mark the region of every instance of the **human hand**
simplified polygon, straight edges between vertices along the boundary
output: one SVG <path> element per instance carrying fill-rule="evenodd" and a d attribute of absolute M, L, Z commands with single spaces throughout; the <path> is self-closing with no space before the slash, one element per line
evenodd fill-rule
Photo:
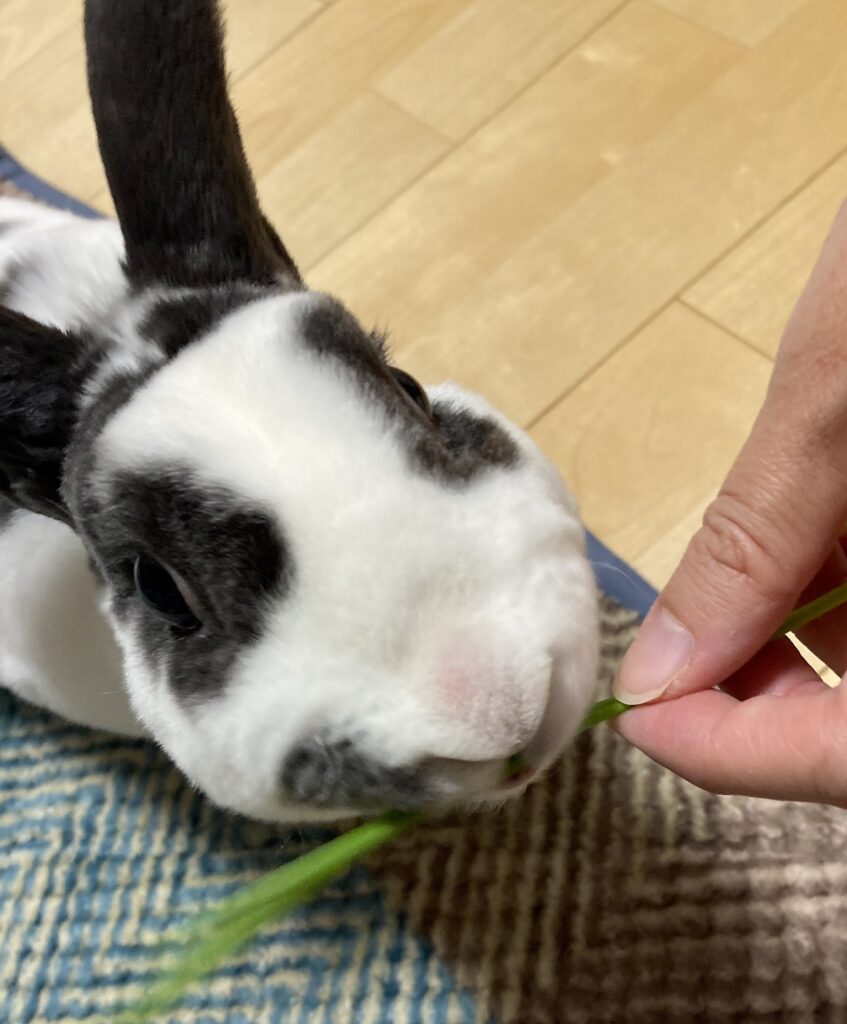
<path fill-rule="evenodd" d="M 765 403 L 741 452 L 675 573 L 646 619 L 620 669 L 614 692 L 625 703 L 656 702 L 626 712 L 615 724 L 621 734 L 660 763 L 703 788 L 718 792 L 847 805 L 847 687 L 828 688 L 787 639 L 768 641 L 791 609 L 847 580 L 847 556 L 841 537 L 847 517 L 847 204 L 838 215 L 811 276 L 786 328 Z M 802 629 L 797 636 L 838 674 L 847 671 L 847 608 L 841 608 Z"/>

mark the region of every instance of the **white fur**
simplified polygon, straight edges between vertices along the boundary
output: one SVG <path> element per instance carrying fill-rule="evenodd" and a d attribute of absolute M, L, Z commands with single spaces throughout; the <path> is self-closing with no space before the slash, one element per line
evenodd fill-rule
<path fill-rule="evenodd" d="M 83 546 L 70 528 L 49 518 L 18 512 L 0 536 L 0 676 L 3 684 L 26 699 L 78 723 L 128 735 L 143 735 L 144 729 L 128 706 L 119 652 L 111 631 L 97 606 L 97 595 Z"/>
<path fill-rule="evenodd" d="M 112 319 L 127 293 L 126 280 L 120 268 L 123 245 L 118 224 L 111 220 L 88 221 L 66 212 L 42 207 L 26 201 L 0 198 L 0 226 L 10 222 L 15 226 L 9 231 L 0 233 L 0 282 L 13 271 L 11 295 L 4 296 L 4 305 L 42 323 L 66 329 L 82 326 L 96 326 Z"/>
<path fill-rule="evenodd" d="M 524 466 L 494 473 L 467 487 L 451 488 L 410 469 L 402 443 L 379 407 L 364 407 L 343 363 L 316 357 L 298 337 L 298 313 L 317 298 L 305 293 L 265 300 L 230 316 L 209 338 L 183 352 L 113 419 L 102 437 L 102 450 L 115 468 L 175 464 L 191 466 L 209 485 L 222 484 L 273 511 L 292 550 L 297 576 L 295 591 L 276 608 L 265 640 L 244 657 L 225 696 L 186 716 L 161 684 L 133 691 L 137 712 L 189 775 L 218 801 L 264 817 L 281 814 L 274 773 L 287 746 L 321 727 L 356 737 L 361 747 L 390 764 L 437 758 L 492 762 L 484 790 L 495 789 L 504 758 L 529 743 L 541 725 L 553 688 L 557 721 L 538 760 L 548 762 L 574 730 L 593 692 L 596 650 L 593 583 L 583 552 L 581 528 L 557 481 L 527 437 L 507 425 L 527 456 Z M 448 385 L 431 391 L 432 400 L 444 398 L 496 418 L 489 405 Z"/>
<path fill-rule="evenodd" d="M 139 335 L 136 327 L 145 309 L 156 297 L 147 293 L 140 299 L 132 299 L 120 262 L 123 256 L 123 242 L 118 222 L 109 219 L 87 220 L 69 213 L 10 198 L 0 198 L 0 227 L 11 222 L 13 229 L 0 233 L 0 286 L 5 278 L 12 285 L 3 295 L 3 305 L 40 323 L 68 330 L 83 328 L 114 335 L 121 342 L 88 385 L 89 393 L 96 393 L 103 378 L 121 370 L 131 371 L 159 357 L 155 349 Z"/>
<path fill-rule="evenodd" d="M 466 485 L 449 486 L 411 468 L 395 423 L 363 398 L 342 362 L 316 356 L 299 336 L 300 314 L 321 297 L 300 293 L 255 302 L 232 315 L 160 369 L 108 424 L 98 444 L 103 464 L 119 469 L 179 464 L 210 485 L 222 484 L 274 515 L 292 552 L 296 575 L 292 591 L 271 610 L 263 638 L 241 657 L 222 696 L 186 710 L 148 667 L 131 632 L 111 623 L 124 656 L 125 683 L 132 707 L 112 705 L 106 720 L 93 697 L 115 687 L 115 648 L 105 642 L 93 589 L 82 567 L 82 547 L 68 529 L 22 513 L 0 542 L 0 577 L 16 595 L 16 607 L 0 618 L 0 665 L 11 688 L 70 717 L 130 732 L 137 718 L 199 787 L 224 806 L 261 818 L 326 817 L 283 805 L 277 789 L 283 755 L 299 739 L 325 729 L 351 737 L 360 748 L 390 765 L 428 764 L 446 799 L 484 800 L 498 794 L 505 757 L 527 748 L 539 770 L 547 766 L 572 736 L 594 694 L 597 646 L 594 586 L 573 497 L 530 439 L 479 399 L 449 384 L 430 390 L 431 396 L 497 419 L 521 447 L 521 465 L 491 471 Z M 43 269 L 14 296 L 21 311 L 69 327 L 80 317 L 124 317 L 131 360 L 148 358 L 126 315 L 113 227 L 80 223 L 74 258 L 53 256 L 73 235 L 65 217 L 51 214 L 25 234 L 27 253 L 43 252 Z M 59 616 L 40 613 L 60 586 L 96 640 L 83 670 L 69 673 L 66 631 Z M 40 620 L 38 635 L 20 625 L 31 614 Z M 100 306 L 90 308 L 99 281 Z M 46 553 L 33 561 L 32 544 Z"/>

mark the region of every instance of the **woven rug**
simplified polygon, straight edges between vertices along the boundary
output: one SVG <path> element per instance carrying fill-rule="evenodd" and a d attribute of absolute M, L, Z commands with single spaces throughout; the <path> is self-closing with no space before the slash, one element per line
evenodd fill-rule
<path fill-rule="evenodd" d="M 581 737 L 554 773 L 505 810 L 423 827 L 378 854 L 293 917 L 264 931 L 261 938 L 194 992 L 181 1009 L 161 1020 L 186 1024 L 660 1024 L 844 1023 L 847 1011 L 847 815 L 828 809 L 707 796 L 653 765 L 605 728 Z M 140 991 L 154 966 L 148 953 L 163 931 L 328 836 L 327 832 L 272 829 L 224 815 L 196 795 L 153 747 L 87 731 L 21 705 L 0 690 L 0 1024 L 107 1022 Z M 591 551 L 603 597 L 603 680 L 606 686 L 652 595 L 648 587 L 592 538 Z M 0 149 L 0 190 L 74 208 L 80 207 L 26 173 Z"/>

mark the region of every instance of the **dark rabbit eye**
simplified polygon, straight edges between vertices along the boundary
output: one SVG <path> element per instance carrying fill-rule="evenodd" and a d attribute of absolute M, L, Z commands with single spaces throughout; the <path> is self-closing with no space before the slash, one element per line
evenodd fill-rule
<path fill-rule="evenodd" d="M 201 623 L 189 606 L 171 573 L 155 559 L 146 555 L 139 555 L 136 559 L 134 569 L 134 578 L 137 591 L 147 606 L 159 616 L 172 625 L 183 630 L 192 630 L 198 628 Z"/>
<path fill-rule="evenodd" d="M 415 403 L 429 416 L 430 411 L 430 405 L 426 392 L 416 379 L 404 371 L 393 367 L 391 371 L 400 386 Z"/>

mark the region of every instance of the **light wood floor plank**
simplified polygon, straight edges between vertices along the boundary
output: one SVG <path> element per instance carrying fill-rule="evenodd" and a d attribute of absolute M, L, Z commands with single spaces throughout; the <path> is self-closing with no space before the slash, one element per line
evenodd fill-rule
<path fill-rule="evenodd" d="M 847 155 L 841 157 L 685 293 L 685 300 L 734 333 L 744 338 L 768 355 L 774 356 L 790 312 L 806 281 L 828 230 L 840 206 L 847 197 Z"/>
<path fill-rule="evenodd" d="M 0 5 L 0 83 L 8 79 L 44 46 L 61 34 L 74 31 L 79 23 L 80 0 L 53 0 L 48 9 L 44 0 L 1 0 Z"/>
<path fill-rule="evenodd" d="M 303 24 L 321 10 L 321 4 L 316 0 L 250 0 L 247 4 L 242 0 L 222 0 L 226 27 L 226 50 L 227 64 L 234 79 L 239 80 L 244 73 L 274 51 Z"/>
<path fill-rule="evenodd" d="M 303 266 L 311 266 L 375 213 L 448 149 L 448 143 L 439 135 L 380 97 L 366 92 L 340 110 L 333 119 L 260 177 L 259 190 L 264 206 L 274 220 L 293 254 Z"/>
<path fill-rule="evenodd" d="M 847 34 L 847 5 L 838 0 L 815 0 L 689 102 L 619 166 L 572 202 L 565 202 L 527 241 L 516 247 L 504 228 L 501 265 L 478 274 L 470 287 L 456 288 L 452 274 L 421 302 L 421 290 L 429 281 L 429 265 L 422 263 L 423 284 L 408 273 L 406 288 L 385 284 L 428 227 L 422 208 L 409 207 L 409 196 L 378 217 L 321 265 L 320 282 L 340 289 L 371 317 L 380 308 L 382 318 L 397 324 L 406 360 L 428 380 L 452 375 L 483 390 L 520 422 L 530 421 L 596 367 L 635 330 L 766 217 L 847 144 L 847 76 L 842 58 L 842 40 Z M 504 210 L 504 217 L 518 214 L 524 197 L 518 193 Z M 461 272 L 464 253 L 446 250 Z M 397 208 L 415 213 L 398 219 Z M 453 165 L 451 156 L 438 173 Z"/>
<path fill-rule="evenodd" d="M 338 290 L 368 321 L 389 322 L 399 351 L 427 380 L 453 376 L 488 393 L 519 419 L 527 420 L 563 389 L 571 340 L 559 326 L 569 315 L 568 303 L 545 289 L 564 289 L 578 280 L 580 270 L 564 267 L 588 246 L 602 259 L 606 242 L 601 224 L 608 211 L 598 211 L 598 225 L 580 224 L 571 238 L 566 231 L 553 238 L 548 232 L 595 183 L 613 179 L 647 140 L 666 132 L 668 123 L 744 52 L 726 41 L 656 9 L 633 3 L 316 268 L 315 281 L 322 287 Z M 608 259 L 621 259 L 642 241 L 633 237 Z M 542 367 L 551 349 L 562 356 Z M 639 96 L 639 117 L 633 117 L 633 95 Z M 534 328 L 538 317 L 546 320 L 543 335 Z M 603 272 L 598 273 L 597 288 L 603 288 Z"/>
<path fill-rule="evenodd" d="M 679 304 L 672 305 L 538 423 L 532 434 L 563 472 L 578 495 L 587 524 L 627 561 L 658 585 L 664 582 L 697 525 L 703 510 L 717 489 L 747 433 L 764 396 L 771 368 L 770 361 Z"/>
<path fill-rule="evenodd" d="M 750 45 L 758 44 L 771 32 L 784 22 L 786 18 L 800 9 L 807 0 L 651 0 L 656 4 L 690 19 L 700 25 L 722 33 L 733 40 Z"/>
<path fill-rule="evenodd" d="M 341 0 L 331 5 L 235 84 L 234 98 L 241 115 L 245 138 L 254 168 L 259 177 L 270 170 L 356 98 L 466 6 L 469 0 Z"/>
<path fill-rule="evenodd" d="M 378 90 L 452 140 L 462 139 L 509 100 L 622 4 L 621 0 L 539 0 L 521 5 L 516 17 L 514 0 L 475 0 L 378 82 Z"/>
<path fill-rule="evenodd" d="M 11 151 L 34 171 L 46 177 L 59 187 L 83 199 L 102 189 L 105 184 L 90 111 L 79 17 L 82 11 L 77 10 L 75 27 L 57 35 L 11 74 L 0 80 L 3 93 L 0 138 Z"/>

